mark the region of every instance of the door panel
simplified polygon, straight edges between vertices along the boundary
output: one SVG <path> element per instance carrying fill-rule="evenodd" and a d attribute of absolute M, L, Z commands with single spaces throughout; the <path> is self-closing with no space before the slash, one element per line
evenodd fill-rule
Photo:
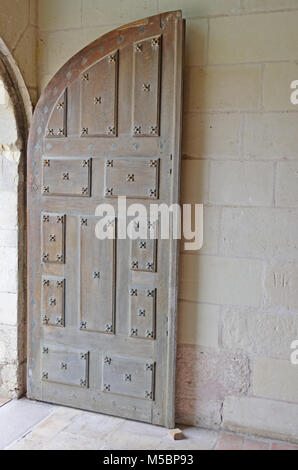
<path fill-rule="evenodd" d="M 180 12 L 171 12 L 148 18 L 108 33 L 74 56 L 54 77 L 42 95 L 36 108 L 30 133 L 28 156 L 28 307 L 29 318 L 28 397 L 36 399 L 168 426 L 174 426 L 176 306 L 177 293 L 178 245 L 176 240 L 150 239 L 149 235 L 161 225 L 147 220 L 148 238 L 126 239 L 117 238 L 101 240 L 95 235 L 98 219 L 95 208 L 102 203 L 113 205 L 116 217 L 110 228 L 116 235 L 122 222 L 122 214 L 118 214 L 118 196 L 127 196 L 127 204 L 142 203 L 149 211 L 150 203 L 171 204 L 179 202 L 183 34 L 184 25 Z"/>

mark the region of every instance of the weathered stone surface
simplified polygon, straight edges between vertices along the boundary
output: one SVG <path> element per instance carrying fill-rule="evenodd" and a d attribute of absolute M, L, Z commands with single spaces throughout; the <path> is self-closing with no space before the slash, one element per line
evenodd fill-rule
<path fill-rule="evenodd" d="M 241 353 L 208 348 L 200 348 L 195 346 L 185 345 L 178 347 L 177 362 L 177 378 L 176 385 L 177 403 L 179 422 L 184 424 L 184 415 L 186 424 L 193 424 L 214 427 L 218 427 L 221 420 L 220 412 L 221 404 L 225 397 L 231 395 L 242 395 L 246 393 L 249 387 L 250 379 L 249 362 L 247 356 Z M 210 414 L 210 408 L 214 410 Z M 204 407 L 208 408 L 204 412 Z M 192 418 L 193 422 L 189 422 Z"/>
<path fill-rule="evenodd" d="M 241 349 L 248 353 L 278 358 L 289 359 L 291 352 L 290 346 L 292 341 L 298 338 L 298 315 L 282 314 L 270 314 L 259 312 L 255 312 L 249 309 L 246 311 L 228 307 L 224 307 L 222 313 L 222 342 L 224 348 L 235 349 Z"/>
<path fill-rule="evenodd" d="M 264 358 L 256 358 L 254 362 L 253 373 L 253 395 L 272 399 L 291 402 L 298 403 L 298 365 L 291 364 L 290 360 L 282 360 L 262 357 Z M 296 340 L 298 337 L 296 334 Z"/>
<path fill-rule="evenodd" d="M 234 397 L 230 396 L 225 399 L 223 409 L 223 428 L 233 431 L 247 433 L 295 442 L 298 442 L 298 405 L 253 397 Z"/>
<path fill-rule="evenodd" d="M 298 283 L 298 264 L 293 264 L 275 263 L 266 266 L 265 277 L 265 297 L 264 301 L 266 307 L 280 309 L 297 311 L 298 305 L 298 291 L 297 287 Z"/>
<path fill-rule="evenodd" d="M 221 254 L 228 256 L 254 257 L 272 259 L 275 257 L 285 260 L 292 261 L 298 261 L 297 227 L 298 211 L 294 209 L 260 208 L 231 208 L 225 207 L 222 211 L 221 228 L 219 236 L 219 244 Z"/>
<path fill-rule="evenodd" d="M 206 303 L 230 305 L 239 305 L 256 307 L 260 305 L 262 297 L 262 284 L 263 266 L 261 261 L 250 259 L 245 259 L 211 256 L 202 256 L 187 254 L 181 255 L 180 274 L 180 288 L 179 295 L 181 300 L 185 300 Z"/>

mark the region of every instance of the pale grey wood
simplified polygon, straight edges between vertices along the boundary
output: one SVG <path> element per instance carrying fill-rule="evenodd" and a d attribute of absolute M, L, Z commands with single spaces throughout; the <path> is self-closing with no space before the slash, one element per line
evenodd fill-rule
<path fill-rule="evenodd" d="M 178 263 L 176 256 L 176 243 L 159 239 L 143 251 L 129 240 L 116 240 L 112 251 L 112 244 L 91 237 L 91 232 L 84 240 L 81 219 L 94 220 L 97 204 L 108 201 L 114 208 L 119 225 L 117 199 L 106 195 L 106 177 L 116 188 L 116 194 L 128 195 L 130 203 L 141 202 L 148 208 L 151 201 L 169 204 L 178 200 L 179 190 L 180 144 L 181 123 L 177 117 L 181 111 L 182 43 L 183 25 L 179 11 L 156 16 L 107 34 L 73 57 L 55 76 L 41 97 L 36 110 L 30 136 L 28 160 L 28 205 L 29 235 L 28 268 L 29 290 L 28 303 L 29 317 L 28 396 L 32 398 L 169 426 L 174 426 L 174 389 L 176 295 Z M 44 306 L 42 280 L 49 277 L 65 279 L 65 315 L 63 328 L 41 323 Z M 105 75 L 114 62 L 106 62 L 106 57 L 117 51 L 118 80 L 111 80 L 118 89 L 117 99 L 112 98 L 105 117 L 96 119 L 92 95 L 98 92 L 92 74 Z M 42 214 L 65 215 L 64 256 L 55 262 L 58 247 L 47 247 L 49 236 L 56 235 L 56 241 L 63 235 L 48 230 L 43 232 Z M 119 389 L 111 392 L 104 391 L 104 358 L 108 355 L 126 359 L 118 365 L 113 387 Z M 58 119 L 55 129 L 60 125 L 62 113 L 58 108 L 60 96 L 66 96 L 67 136 L 57 135 L 46 137 L 51 119 Z M 152 47 L 152 38 L 160 37 L 158 51 L 151 49 L 143 68 L 134 66 L 136 44 L 145 41 L 145 46 Z M 158 124 L 158 134 L 134 135 L 133 126 L 137 109 L 146 130 L 153 120 Z M 78 374 L 66 375 L 65 363 L 76 364 L 81 353 L 88 353 L 88 376 L 84 375 L 78 361 Z M 139 371 L 136 386 L 126 395 L 127 383 L 118 382 L 127 368 Z M 111 115 L 115 101 L 117 105 L 116 133 L 99 137 Z M 140 305 L 133 302 L 129 291 L 136 287 L 140 292 L 155 291 L 153 300 L 140 297 Z M 143 88 L 139 97 L 136 91 L 136 76 L 139 81 L 152 80 L 151 101 Z M 155 367 L 150 388 L 141 369 L 149 360 Z M 56 352 L 48 365 L 48 378 L 41 376 L 47 363 L 42 352 L 44 346 Z M 95 117 L 88 124 L 97 137 L 82 133 L 82 116 L 87 119 L 90 114 Z M 95 271 L 109 274 L 101 279 L 106 283 L 104 289 L 93 287 L 100 277 L 90 278 Z M 81 95 L 81 91 L 86 84 L 81 78 L 86 71 L 90 72 L 92 87 Z M 114 296 L 112 331 L 105 331 L 106 322 L 111 319 L 111 305 Z M 52 262 L 40 261 L 45 247 L 50 251 Z M 131 267 L 135 254 L 139 257 L 141 270 Z M 102 89 L 104 97 L 112 94 L 112 86 Z M 153 269 L 146 269 L 149 258 L 155 258 Z M 131 336 L 132 327 L 141 331 L 139 337 Z M 116 167 L 106 167 L 107 160 L 116 160 Z M 111 177 L 111 171 L 119 165 L 120 171 Z M 136 317 L 142 307 L 145 311 L 145 317 Z M 103 58 L 104 71 L 96 68 Z M 87 318 L 87 328 L 81 328 L 81 322 Z M 144 394 L 144 385 L 148 387 L 148 399 Z M 115 279 L 111 276 L 115 261 Z M 43 191 L 44 186 L 49 186 L 49 191 Z M 119 43 L 119 34 L 124 39 Z"/>

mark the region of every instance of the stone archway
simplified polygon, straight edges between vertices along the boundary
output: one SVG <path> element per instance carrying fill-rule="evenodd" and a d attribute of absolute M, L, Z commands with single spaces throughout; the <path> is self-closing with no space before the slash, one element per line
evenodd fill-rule
<path fill-rule="evenodd" d="M 0 140 L 0 234 L 0 278 L 0 395 L 12 397 L 20 397 L 26 390 L 26 234 L 26 151 L 27 139 L 32 113 L 32 107 L 28 91 L 17 65 L 5 44 L 0 37 L 0 79 L 3 85 L 2 96 L 7 98 L 7 107 L 3 106 L 3 111 L 7 110 L 8 125 L 14 126 L 14 130 Z M 1 212 L 3 215 L 1 228 Z"/>

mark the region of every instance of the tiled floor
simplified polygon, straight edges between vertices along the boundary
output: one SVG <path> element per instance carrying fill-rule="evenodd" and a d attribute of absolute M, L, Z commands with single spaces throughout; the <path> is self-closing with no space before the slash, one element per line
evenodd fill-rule
<path fill-rule="evenodd" d="M 21 399 L 17 401 L 13 400 L 0 408 L 0 449 L 17 450 L 53 450 L 57 449 L 74 450 L 135 450 L 139 449 L 162 450 L 190 450 L 194 449 L 205 450 L 298 450 L 298 445 L 265 439 L 245 436 L 232 433 L 220 432 L 190 427 L 182 427 L 186 439 L 179 441 L 173 441 L 167 430 L 159 427 L 98 414 Z"/>

